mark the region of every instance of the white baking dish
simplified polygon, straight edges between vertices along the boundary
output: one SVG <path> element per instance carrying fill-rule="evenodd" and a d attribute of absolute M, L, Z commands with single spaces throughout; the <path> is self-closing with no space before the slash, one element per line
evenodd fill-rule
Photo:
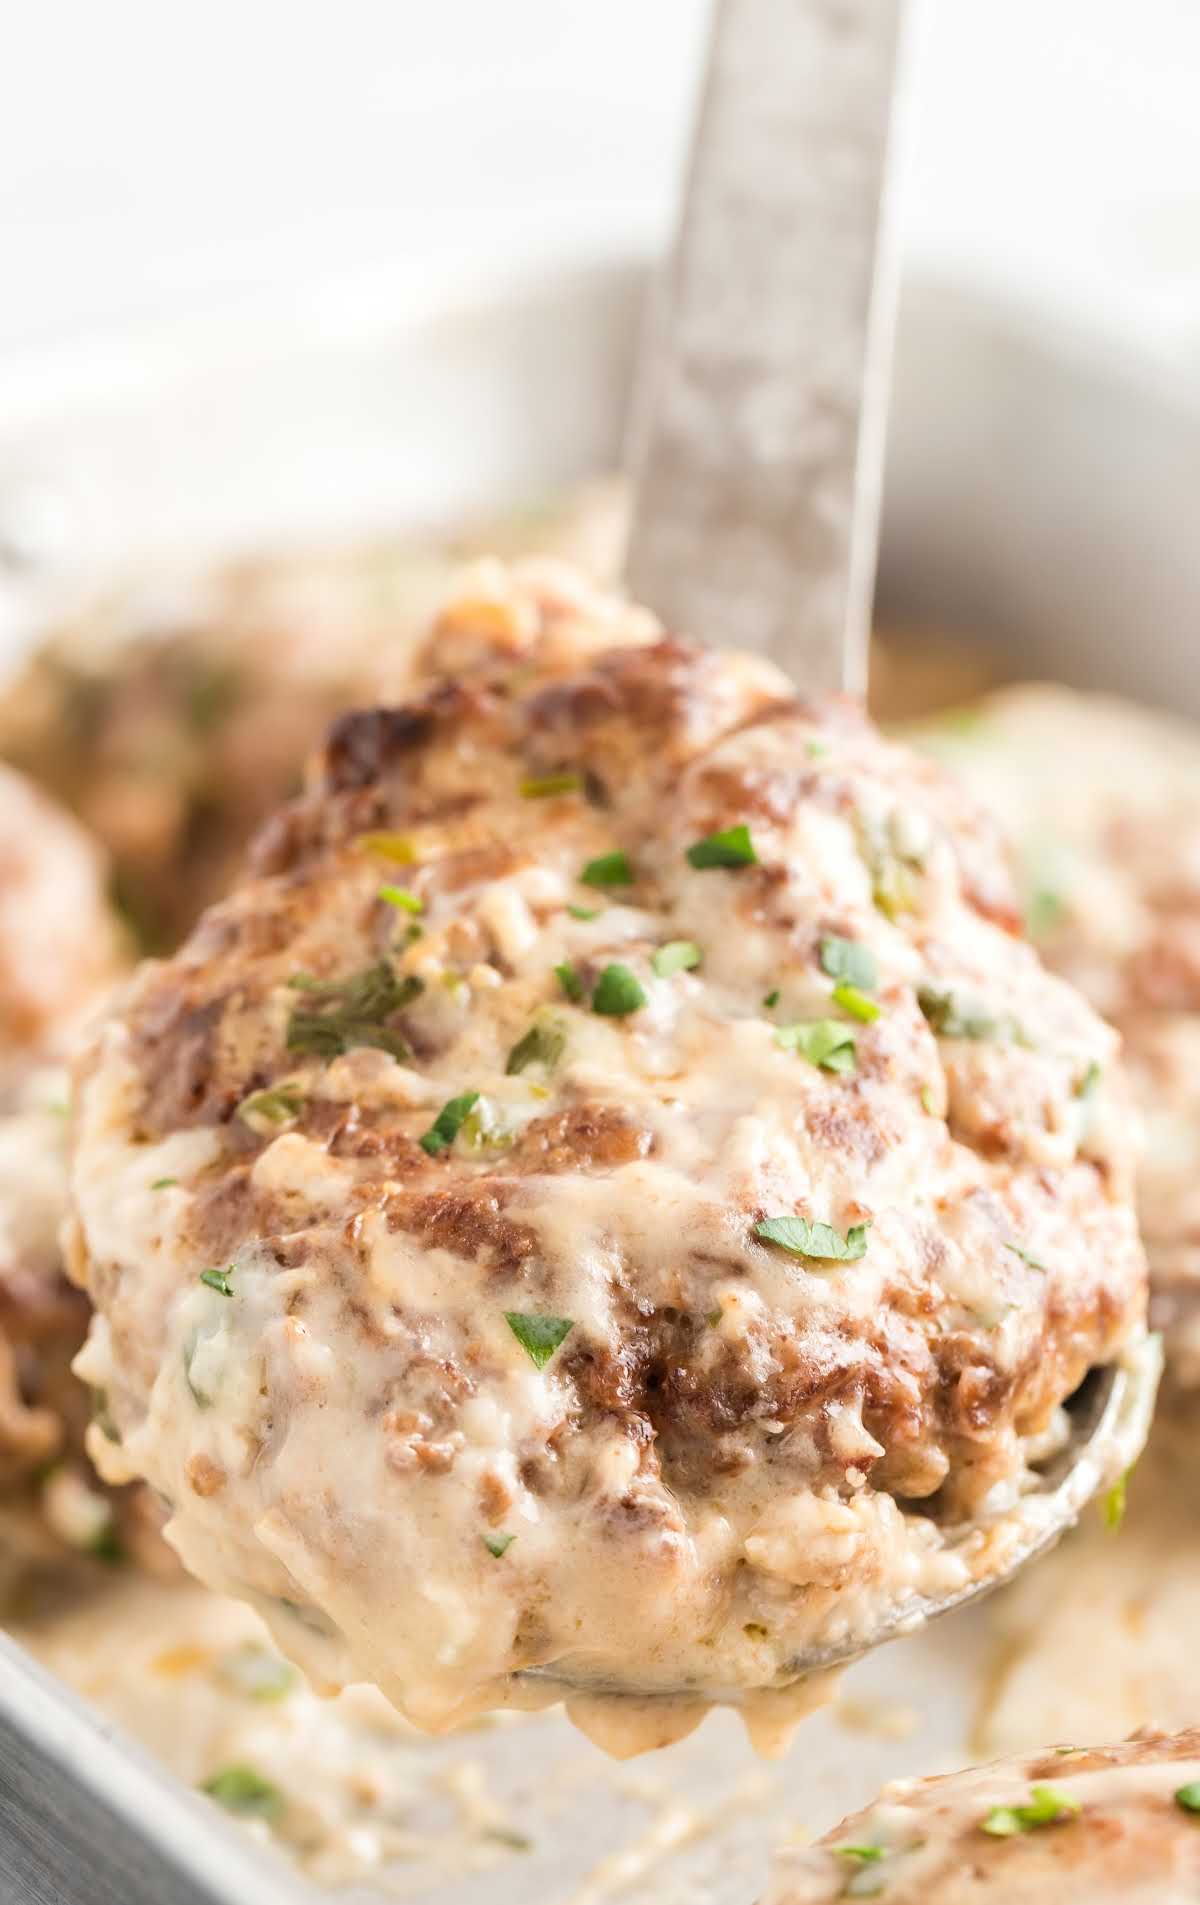
<path fill-rule="evenodd" d="M 10 545 L 7 640 L 13 650 L 54 601 L 112 574 L 274 544 L 351 535 L 539 497 L 617 460 L 645 274 L 641 260 L 613 256 L 487 280 L 469 271 L 393 303 L 378 287 L 169 326 L 64 359 L 10 364 L 0 375 L 0 541 Z M 904 307 L 899 352 L 881 597 L 892 619 L 948 625 L 1002 646 L 1005 668 L 1115 686 L 1200 713 L 1192 631 L 1200 604 L 1200 545 L 1192 520 L 1200 473 L 1200 411 L 1151 368 L 948 290 L 914 286 Z M 818 1831 L 893 1776 L 962 1763 L 989 1653 L 988 1612 L 979 1609 L 883 1651 L 848 1676 L 849 1705 L 808 1722 L 781 1768 L 757 1765 L 731 1715 L 715 1715 L 690 1739 L 643 1767 L 616 1771 L 555 1715 L 413 1751 L 472 1762 L 498 1800 L 535 1825 L 533 1852 L 442 1883 L 422 1872 L 421 1896 L 465 1905 L 705 1898 L 717 1905 L 748 1905 L 761 1881 L 768 1844 L 801 1826 Z M 215 1811 L 202 1825 L 172 1800 L 160 1813 L 202 1859 L 202 1838 L 226 1830 Z M 0 1733 L 0 1803 L 8 1778 Z"/>

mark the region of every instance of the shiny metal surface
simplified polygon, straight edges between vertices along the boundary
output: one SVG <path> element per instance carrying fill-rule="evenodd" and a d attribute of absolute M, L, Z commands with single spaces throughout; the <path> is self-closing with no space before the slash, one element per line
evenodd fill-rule
<path fill-rule="evenodd" d="M 631 434 L 636 483 L 628 572 L 631 589 L 671 626 L 769 654 L 806 689 L 865 691 L 868 624 L 875 569 L 884 429 L 897 279 L 894 244 L 897 111 L 907 0 L 720 0 L 677 243 L 648 327 Z"/>
<path fill-rule="evenodd" d="M 6 1637 L 0 1634 L 0 1900 L 6 1905 L 298 1905 L 305 1890 L 240 1836 L 225 1828 L 209 1803 L 185 1791 L 136 1746 L 117 1735 Z"/>

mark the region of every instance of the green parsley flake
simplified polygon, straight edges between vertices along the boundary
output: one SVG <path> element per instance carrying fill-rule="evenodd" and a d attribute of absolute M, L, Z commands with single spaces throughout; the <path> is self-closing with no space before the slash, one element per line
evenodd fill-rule
<path fill-rule="evenodd" d="M 496 1559 L 502 1558 L 516 1537 L 512 1534 L 505 1534 L 497 1535 L 483 1534 L 483 1542 L 489 1553 Z"/>
<path fill-rule="evenodd" d="M 1115 1533 L 1123 1522 L 1127 1505 L 1128 1484 L 1132 1469 L 1132 1464 L 1103 1495 L 1101 1506 L 1102 1517 L 1107 1528 Z"/>
<path fill-rule="evenodd" d="M 833 1849 L 837 1856 L 863 1864 L 879 1862 L 884 1856 L 884 1847 L 872 1845 L 845 1844 L 836 1846 Z"/>
<path fill-rule="evenodd" d="M 772 1009 L 777 1005 L 781 995 L 780 989 L 774 988 L 763 997 L 762 1004 L 765 1009 Z"/>
<path fill-rule="evenodd" d="M 591 1003 L 593 1011 L 601 1015 L 622 1017 L 633 1013 L 646 1003 L 646 994 L 635 974 L 622 963 L 610 963 L 601 973 L 593 990 Z"/>
<path fill-rule="evenodd" d="M 217 1664 L 217 1676 L 228 1686 L 261 1704 L 275 1703 L 286 1697 L 297 1685 L 297 1671 L 278 1656 L 251 1642 L 236 1648 Z"/>
<path fill-rule="evenodd" d="M 126 1561 L 128 1556 L 117 1525 L 110 1515 L 83 1543 L 83 1550 L 106 1564 L 117 1565 Z"/>
<path fill-rule="evenodd" d="M 231 1264 L 226 1269 L 206 1268 L 200 1275 L 200 1282 L 226 1297 L 232 1297 L 234 1293 L 230 1280 L 236 1269 L 236 1265 Z"/>
<path fill-rule="evenodd" d="M 555 965 L 553 970 L 566 997 L 573 1003 L 578 1003 L 583 999 L 585 989 L 582 981 L 573 965 L 567 962 Z"/>
<path fill-rule="evenodd" d="M 157 1191 L 177 1185 L 179 1181 L 177 1177 L 169 1176 L 165 1176 L 152 1181 L 149 1187 L 152 1191 Z"/>
<path fill-rule="evenodd" d="M 343 980 L 321 982 L 304 973 L 296 974 L 287 982 L 292 989 L 301 991 L 317 1003 L 295 1007 L 287 1027 L 287 1049 L 329 1059 L 361 1046 L 380 1048 L 400 1060 L 409 1057 L 409 1048 L 400 1033 L 385 1022 L 410 1003 L 424 990 L 423 981 L 413 974 L 402 979 L 388 962 L 381 961 Z"/>
<path fill-rule="evenodd" d="M 453 1098 L 445 1103 L 431 1126 L 418 1140 L 421 1147 L 428 1155 L 434 1156 L 452 1145 L 466 1119 L 479 1099 L 479 1091 L 469 1091 Z"/>
<path fill-rule="evenodd" d="M 849 1027 L 836 1021 L 820 1020 L 777 1027 L 774 1040 L 782 1049 L 799 1052 L 813 1064 L 830 1072 L 842 1074 L 853 1073 L 856 1068 L 855 1032 Z"/>
<path fill-rule="evenodd" d="M 528 777 L 521 780 L 519 790 L 523 799 L 539 799 L 579 792 L 584 786 L 583 776 L 576 772 L 562 772 L 539 777 Z"/>
<path fill-rule="evenodd" d="M 833 989 L 832 996 L 834 1003 L 862 1023 L 871 1023 L 880 1017 L 881 1008 L 875 1001 L 867 997 L 859 988 L 847 982 L 839 982 Z"/>
<path fill-rule="evenodd" d="M 544 1018 L 535 1021 L 526 1033 L 509 1052 L 505 1068 L 507 1076 L 519 1074 L 532 1064 L 539 1064 L 550 1070 L 561 1057 L 566 1045 L 566 1032 L 562 1025 L 552 1019 Z"/>
<path fill-rule="evenodd" d="M 1031 1789 L 1030 1802 L 1021 1805 L 993 1807 L 981 1823 L 981 1829 L 992 1836 L 1003 1837 L 1013 1836 L 1048 1825 L 1065 1822 L 1082 1811 L 1082 1802 L 1074 1796 L 1063 1794 L 1050 1786 L 1034 1785 Z"/>
<path fill-rule="evenodd" d="M 918 1003 L 922 1013 L 938 1037 L 984 1040 L 998 1037 L 1005 1028 L 1004 1023 L 977 1001 L 953 990 L 924 985 L 918 989 Z"/>
<path fill-rule="evenodd" d="M 482 1837 L 488 1840 L 502 1845 L 515 1852 L 529 1853 L 534 1849 L 534 1840 L 526 1834 L 508 1827 L 498 1826 L 488 1826 L 483 1829 Z"/>
<path fill-rule="evenodd" d="M 235 1115 L 254 1130 L 256 1120 L 271 1127 L 281 1127 L 298 1119 L 303 1111 L 305 1100 L 302 1091 L 295 1085 L 284 1082 L 276 1086 L 252 1093 L 239 1104 Z"/>
<path fill-rule="evenodd" d="M 584 922 L 590 922 L 598 917 L 600 909 L 590 908 L 575 904 L 569 904 L 566 909 L 571 917 Z"/>
<path fill-rule="evenodd" d="M 755 1225 L 754 1235 L 761 1239 L 777 1245 L 794 1255 L 825 1261 L 856 1261 L 864 1256 L 866 1250 L 868 1223 L 861 1223 L 850 1227 L 844 1237 L 831 1225 L 819 1222 L 814 1223 L 799 1215 L 785 1215 L 763 1220 Z"/>
<path fill-rule="evenodd" d="M 270 1822 L 276 1821 L 283 1813 L 286 1803 L 281 1791 L 249 1765 L 232 1764 L 221 1769 L 204 1781 L 201 1789 L 229 1811 L 240 1816 L 258 1818 Z"/>
<path fill-rule="evenodd" d="M 115 1444 L 120 1444 L 121 1436 L 111 1412 L 107 1391 L 102 1388 L 93 1388 L 90 1392 L 91 1418 L 106 1439 Z"/>
<path fill-rule="evenodd" d="M 1075 1089 L 1075 1097 L 1082 1102 L 1089 1101 L 1098 1089 L 1102 1075 L 1102 1066 L 1094 1060 L 1089 1062 L 1083 1075 Z"/>
<path fill-rule="evenodd" d="M 505 1319 L 513 1334 L 539 1370 L 543 1369 L 574 1326 L 573 1319 L 505 1311 Z"/>
<path fill-rule="evenodd" d="M 1047 1274 L 1047 1266 L 1031 1254 L 1028 1250 L 1014 1242 L 1005 1240 L 1004 1247 L 1017 1256 L 1032 1269 Z"/>
<path fill-rule="evenodd" d="M 1175 1804 L 1182 1810 L 1191 1814 L 1200 1814 L 1200 1781 L 1192 1781 L 1175 1790 L 1174 1797 Z"/>
<path fill-rule="evenodd" d="M 593 859 L 585 865 L 579 876 L 580 882 L 597 887 L 621 886 L 633 884 L 633 875 L 628 857 L 623 850 L 619 849 Z"/>
<path fill-rule="evenodd" d="M 824 758 L 830 751 L 828 744 L 817 740 L 809 740 L 806 744 L 806 753 L 809 758 L 814 759 Z"/>
<path fill-rule="evenodd" d="M 697 841 L 687 849 L 686 857 L 690 865 L 697 870 L 720 869 L 734 869 L 757 863 L 758 858 L 747 825 L 741 824 L 712 834 Z"/>
<path fill-rule="evenodd" d="M 819 962 L 823 971 L 836 981 L 844 982 L 862 992 L 874 991 L 879 983 L 875 956 L 868 947 L 856 941 L 837 935 L 825 935 L 819 943 Z"/>
<path fill-rule="evenodd" d="M 652 969 L 659 978 L 666 978 L 677 972 L 696 968 L 701 962 L 702 954 L 699 946 L 694 942 L 687 940 L 675 940 L 666 943 L 655 951 L 651 961 Z"/>
<path fill-rule="evenodd" d="M 400 911 L 412 914 L 420 914 L 424 909 L 424 901 L 408 889 L 392 884 L 384 884 L 379 887 L 377 898 Z"/>
<path fill-rule="evenodd" d="M 1026 929 L 1030 937 L 1035 940 L 1047 936 L 1060 924 L 1066 914 L 1066 905 L 1061 895 L 1052 889 L 1043 887 L 1033 891 L 1029 898 L 1026 910 Z"/>

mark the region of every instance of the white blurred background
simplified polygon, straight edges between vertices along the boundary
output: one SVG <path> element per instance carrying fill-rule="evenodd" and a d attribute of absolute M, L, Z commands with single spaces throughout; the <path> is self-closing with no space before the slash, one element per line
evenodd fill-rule
<path fill-rule="evenodd" d="M 368 296 L 381 280 L 401 287 L 449 259 L 658 238 L 668 219 L 708 12 L 706 0 L 449 0 L 429 7 L 407 0 L 41 0 L 10 16 L 0 68 L 0 226 L 4 230 L 0 353 L 23 353 L 133 318 L 168 318 L 268 294 Z M 1131 333 L 1200 373 L 1200 7 L 1195 0 L 929 0 L 909 223 L 910 256 L 927 271 L 999 282 L 1014 296 L 1065 307 L 1098 327 Z"/>
<path fill-rule="evenodd" d="M 0 57 L 0 662 L 92 583 L 145 564 L 450 520 L 458 511 L 525 503 L 616 462 L 642 288 L 672 219 L 711 8 L 702 0 L 253 0 L 43 0 L 25 8 Z M 1200 608 L 1200 142 L 1199 0 L 924 0 L 918 44 L 906 250 L 885 504 L 880 612 L 1005 645 L 1010 669 L 1092 681 L 1200 712 L 1200 673 L 1190 666 Z"/>

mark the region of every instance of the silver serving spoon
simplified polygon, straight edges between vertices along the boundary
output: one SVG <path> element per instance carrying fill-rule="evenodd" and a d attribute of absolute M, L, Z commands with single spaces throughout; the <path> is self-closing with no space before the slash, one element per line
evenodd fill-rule
<path fill-rule="evenodd" d="M 1093 1370 L 1066 1406 L 1071 1432 L 1015 1508 L 945 1529 L 946 1553 L 953 1554 L 977 1545 L 981 1537 L 1011 1528 L 1013 1538 L 1005 1541 L 1000 1564 L 943 1597 L 912 1596 L 887 1612 L 872 1630 L 811 1649 L 786 1664 L 774 1684 L 781 1687 L 847 1665 L 883 1644 L 919 1629 L 930 1620 L 964 1606 L 1009 1581 L 1026 1564 L 1052 1547 L 1073 1524 L 1099 1489 L 1124 1474 L 1141 1454 L 1149 1428 L 1162 1367 L 1161 1338 L 1147 1334 L 1128 1347 L 1120 1361 Z M 669 1700 L 682 1697 L 736 1706 L 762 1689 L 699 1683 L 664 1692 L 663 1688 L 593 1678 L 569 1665 L 528 1669 L 525 1677 L 557 1683 L 570 1692 Z"/>
<path fill-rule="evenodd" d="M 909 0 L 718 0 L 710 59 L 675 252 L 647 335 L 634 410 L 635 501 L 627 568 L 631 590 L 670 626 L 769 654 L 806 690 L 864 692 L 896 285 L 895 178 Z M 1092 1372 L 1070 1407 L 1069 1440 L 1015 1510 L 944 1532 L 949 1550 L 979 1549 L 981 1535 L 1006 1533 L 997 1564 L 943 1599 L 914 1597 L 888 1613 L 873 1631 L 804 1653 L 784 1669 L 787 1680 L 834 1668 L 1000 1584 L 1064 1533 L 1102 1483 L 1130 1466 L 1145 1440 L 1162 1360 L 1156 1339 L 1143 1339 L 1119 1363 Z M 530 1670 L 535 1676 L 596 1693 L 652 1694 L 659 1690 L 596 1682 L 569 1663 Z M 678 1690 L 735 1705 L 745 1693 L 718 1685 Z"/>
<path fill-rule="evenodd" d="M 875 566 L 884 437 L 897 284 L 896 212 L 910 0 L 718 0 L 709 62 L 676 244 L 644 341 L 630 432 L 635 496 L 627 569 L 631 590 L 674 628 L 772 655 L 805 689 L 863 693 Z"/>

